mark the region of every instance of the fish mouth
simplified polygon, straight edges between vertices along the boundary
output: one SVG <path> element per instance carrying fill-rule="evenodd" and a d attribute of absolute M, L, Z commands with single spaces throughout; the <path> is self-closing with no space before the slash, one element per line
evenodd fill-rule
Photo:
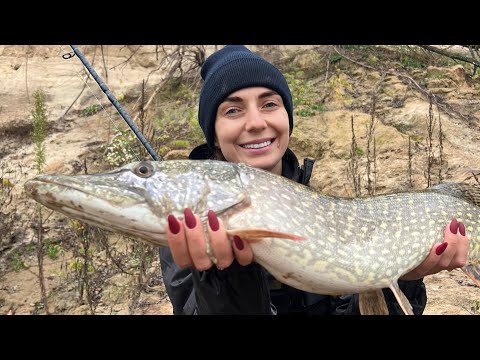
<path fill-rule="evenodd" d="M 62 181 L 55 181 L 45 176 L 26 181 L 25 188 L 27 194 L 41 204 L 51 209 L 62 213 L 67 216 L 81 220 L 87 223 L 107 230 L 119 232 L 128 236 L 139 237 L 154 245 L 166 245 L 166 219 L 159 218 L 149 208 L 146 200 L 134 192 L 130 200 L 126 204 L 115 201 L 99 196 L 93 192 L 86 191 L 73 183 L 66 184 Z"/>
<path fill-rule="evenodd" d="M 35 199 L 39 194 L 41 188 L 45 196 L 55 198 L 54 191 L 57 194 L 67 191 L 73 191 L 99 199 L 104 199 L 104 201 L 117 204 L 120 206 L 125 206 L 126 195 L 128 195 L 128 206 L 145 202 L 145 190 L 134 187 L 125 188 L 121 182 L 112 181 L 107 187 L 103 184 L 101 178 L 97 181 L 87 183 L 72 177 L 64 176 L 66 177 L 58 176 L 52 177 L 48 175 L 43 175 L 27 181 L 24 187 L 28 195 Z M 94 175 L 90 175 L 89 180 L 93 179 Z"/>
<path fill-rule="evenodd" d="M 138 237 L 150 244 L 156 246 L 166 246 L 167 244 L 165 231 L 150 231 L 143 229 L 125 226 L 125 222 L 121 223 L 121 222 L 110 223 L 99 221 L 98 214 L 94 214 L 83 211 L 79 211 L 71 207 L 60 210 L 64 214 L 80 220 L 97 227 L 114 232 L 118 232 L 129 237 Z"/>
<path fill-rule="evenodd" d="M 36 200 L 40 196 L 39 189 L 43 186 L 49 184 L 53 185 L 57 187 L 74 190 L 88 195 L 94 195 L 82 189 L 62 182 L 52 180 L 46 177 L 41 176 L 37 178 L 29 180 L 25 183 L 24 187 L 28 195 Z"/>

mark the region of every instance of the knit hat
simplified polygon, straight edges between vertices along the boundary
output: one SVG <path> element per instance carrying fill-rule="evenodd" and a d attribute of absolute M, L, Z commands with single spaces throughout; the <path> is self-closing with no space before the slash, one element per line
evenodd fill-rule
<path fill-rule="evenodd" d="M 265 87 L 276 91 L 282 98 L 284 105 L 289 117 L 290 135 L 293 130 L 293 103 L 291 93 L 286 80 L 282 73 L 272 64 L 252 52 L 243 45 L 227 45 L 210 56 L 203 65 L 201 71 L 201 76 L 204 82 L 200 95 L 198 116 L 200 125 L 205 135 L 208 146 L 212 149 L 214 148 L 215 126 L 216 115 L 219 106 L 228 95 L 238 90 L 249 87 Z"/>

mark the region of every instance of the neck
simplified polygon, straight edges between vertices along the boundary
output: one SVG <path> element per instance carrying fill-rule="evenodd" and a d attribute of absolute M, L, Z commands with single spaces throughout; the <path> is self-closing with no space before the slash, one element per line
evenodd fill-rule
<path fill-rule="evenodd" d="M 269 169 L 269 171 L 275 174 L 280 175 L 282 174 L 282 161 L 280 161 L 271 169 Z"/>

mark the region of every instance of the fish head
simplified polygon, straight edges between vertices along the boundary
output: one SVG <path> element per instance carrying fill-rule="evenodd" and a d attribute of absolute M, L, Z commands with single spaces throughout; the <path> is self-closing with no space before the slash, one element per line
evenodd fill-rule
<path fill-rule="evenodd" d="M 143 185 L 152 199 L 151 207 L 155 208 L 155 212 L 163 217 L 171 213 L 182 220 L 184 208 L 188 208 L 205 220 L 210 209 L 219 214 L 241 203 L 248 202 L 248 197 L 246 188 L 249 183 L 249 179 L 245 171 L 240 169 L 236 164 L 221 161 L 205 160 L 201 161 L 195 160 L 178 160 L 176 161 L 150 162 L 142 162 L 130 165 L 131 172 L 137 175 L 145 167 L 153 181 L 145 181 Z"/>
<path fill-rule="evenodd" d="M 105 173 L 86 175 L 42 175 L 26 182 L 25 187 L 27 195 L 49 208 L 63 213 L 68 216 L 105 229 L 141 238 L 155 245 L 167 245 L 166 237 L 167 215 L 172 214 L 182 220 L 184 208 L 189 208 L 204 219 L 210 209 L 219 214 L 248 199 L 245 189 L 249 179 L 235 164 L 217 161 L 177 160 L 160 162 L 148 161 L 135 162 Z"/>

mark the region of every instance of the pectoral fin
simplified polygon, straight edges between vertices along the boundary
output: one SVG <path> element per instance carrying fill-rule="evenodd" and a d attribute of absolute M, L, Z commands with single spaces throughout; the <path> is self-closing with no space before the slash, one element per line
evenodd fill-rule
<path fill-rule="evenodd" d="M 392 291 L 398 302 L 400 306 L 406 315 L 414 315 L 412 306 L 411 305 L 408 299 L 399 287 L 398 283 L 395 280 L 389 287 Z"/>
<path fill-rule="evenodd" d="M 258 229 L 237 229 L 235 230 L 227 230 L 227 234 L 231 236 L 237 235 L 237 236 L 250 242 L 257 242 L 267 237 L 278 238 L 293 240 L 305 240 L 305 238 L 292 234 L 275 231 L 270 230 Z"/>
<path fill-rule="evenodd" d="M 370 291 L 359 293 L 359 303 L 360 313 L 363 315 L 388 315 L 389 313 L 387 305 L 384 296 L 382 289 L 376 289 Z"/>

